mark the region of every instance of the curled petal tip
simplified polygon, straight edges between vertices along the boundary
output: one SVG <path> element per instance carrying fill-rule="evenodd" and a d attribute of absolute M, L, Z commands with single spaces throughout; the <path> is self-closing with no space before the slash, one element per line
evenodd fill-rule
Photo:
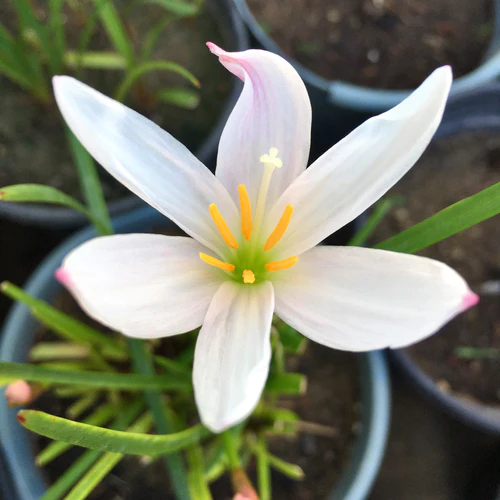
<path fill-rule="evenodd" d="M 54 273 L 54 275 L 57 281 L 66 287 L 70 287 L 70 278 L 69 273 L 66 269 L 62 268 L 58 268 Z"/>
<path fill-rule="evenodd" d="M 224 53 L 223 49 L 222 49 L 212 42 L 208 41 L 206 44 L 210 51 L 216 55 L 220 55 Z"/>
<path fill-rule="evenodd" d="M 478 295 L 473 292 L 469 292 L 465 296 L 462 301 L 462 311 L 465 311 L 470 308 L 476 305 L 479 301 L 480 300 Z"/>

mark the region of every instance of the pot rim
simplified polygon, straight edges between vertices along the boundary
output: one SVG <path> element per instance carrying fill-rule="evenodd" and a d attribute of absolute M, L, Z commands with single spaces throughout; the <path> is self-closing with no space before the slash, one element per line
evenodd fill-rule
<path fill-rule="evenodd" d="M 84 226 L 88 224 L 88 219 L 82 214 L 70 208 L 33 203 L 29 204 L 10 202 L 0 202 L 0 216 L 9 220 L 29 225 L 54 229 L 66 229 Z M 211 130 L 196 150 L 195 156 L 206 165 L 210 165 L 216 156 L 219 140 L 226 122 L 239 97 L 242 84 L 237 79 L 232 79 L 232 87 L 222 109 Z M 228 18 L 227 29 L 221 29 L 230 45 L 232 50 L 242 51 L 250 48 L 250 44 L 247 31 L 241 19 L 236 13 L 229 0 L 206 0 L 215 19 L 223 16 Z M 144 205 L 144 201 L 130 192 L 123 197 L 107 203 L 110 214 L 115 215 L 133 210 Z"/>
<path fill-rule="evenodd" d="M 361 383 L 361 431 L 357 437 L 351 457 L 339 480 L 329 498 L 336 500 L 363 500 L 368 494 L 376 477 L 384 454 L 390 421 L 390 385 L 385 352 L 376 351 L 358 355 Z M 0 443 L 3 448 L 5 464 L 10 473 L 8 478 L 2 477 L 1 484 L 15 489 L 19 500 L 36 500 L 44 493 L 44 483 L 41 472 L 35 465 L 31 445 L 30 433 L 19 425 L 16 418 L 17 409 L 7 409 L 5 398 L 0 396 Z M 0 346 L 0 360 L 22 362 L 26 360 L 38 324 L 24 305 L 16 302 L 11 309 L 4 326 Z M 95 235 L 94 228 L 87 228 L 72 236 L 51 252 L 33 273 L 24 288 L 30 294 L 50 301 L 63 289 L 54 278 L 54 272 L 60 265 L 63 258 L 72 249 Z M 172 224 L 168 219 L 150 207 L 146 207 L 113 219 L 114 227 L 120 232 L 126 232 L 138 226 L 146 229 L 159 224 Z M 20 331 L 24 332 L 23 336 L 18 335 Z"/>
<path fill-rule="evenodd" d="M 353 84 L 340 80 L 329 80 L 308 69 L 286 54 L 281 48 L 262 28 L 252 13 L 245 0 L 232 0 L 243 20 L 252 34 L 261 46 L 287 59 L 295 68 L 306 83 L 312 87 L 328 94 L 328 99 L 330 103 L 340 107 L 362 112 L 380 113 L 394 107 L 409 95 L 415 89 L 401 90 L 379 89 Z M 482 63 L 474 70 L 454 80 L 451 91 L 452 95 L 458 95 L 485 84 L 497 78 L 500 74 L 500 0 L 493 0 L 494 31 Z"/>

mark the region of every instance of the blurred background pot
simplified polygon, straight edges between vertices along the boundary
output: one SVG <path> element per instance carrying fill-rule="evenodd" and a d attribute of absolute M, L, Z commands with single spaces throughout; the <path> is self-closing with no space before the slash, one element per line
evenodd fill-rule
<path fill-rule="evenodd" d="M 89 222 L 82 214 L 67 208 L 51 205 L 46 205 L 5 202 L 0 202 L 0 217 L 24 224 L 39 227 L 54 229 L 72 229 L 83 226 Z M 206 0 L 206 7 L 209 14 L 214 21 L 217 31 L 227 50 L 237 51 L 246 50 L 249 46 L 248 36 L 244 25 L 229 0 Z M 238 80 L 232 79 L 232 87 L 228 93 L 226 101 L 219 116 L 207 135 L 195 148 L 195 154 L 201 161 L 214 170 L 219 139 L 226 121 L 238 98 L 242 87 Z M 127 192 L 123 197 L 108 202 L 108 207 L 111 215 L 115 215 L 128 212 L 142 205 L 142 200 Z M 206 49 L 206 58 L 213 58 Z M 66 139 L 62 137 L 57 142 L 62 142 Z M 215 58 L 213 64 L 218 64 Z M 32 154 L 38 154 L 34 150 Z"/>
<path fill-rule="evenodd" d="M 483 404 L 471 398 L 458 397 L 446 383 L 438 385 L 434 379 L 424 372 L 411 356 L 409 350 L 389 350 L 389 356 L 399 370 L 404 373 L 417 388 L 422 393 L 443 410 L 455 418 L 479 430 L 500 434 L 500 405 L 494 406 Z M 496 84 L 469 92 L 457 95 L 451 98 L 447 106 L 443 120 L 430 147 L 442 139 L 451 140 L 459 137 L 465 137 L 475 134 L 497 134 L 500 139 L 500 85 Z M 485 295 L 483 300 L 498 301 L 500 295 Z M 494 163 L 493 178 L 496 174 L 496 162 L 495 149 L 490 154 Z M 478 169 L 478 164 L 470 164 L 465 167 L 471 169 Z M 420 166 L 418 162 L 408 176 Z M 500 324 L 500 316 L 496 316 L 496 324 Z M 455 370 L 460 371 L 461 364 L 457 364 Z M 492 246 L 498 248 L 498 242 L 493 242 Z M 458 175 L 462 183 L 468 182 Z M 474 290 L 481 295 L 481 289 Z M 500 363 L 500 358 L 492 362 Z M 482 314 L 478 308 L 477 316 Z M 490 233 L 483 236 L 489 238 Z M 500 180 L 497 175 L 496 182 Z M 489 328 L 494 329 L 494 324 Z M 424 345 L 425 340 L 419 346 Z M 476 249 L 480 252 L 481 248 Z M 436 336 L 440 335 L 439 331 Z"/>
<path fill-rule="evenodd" d="M 360 428 L 351 457 L 333 491 L 330 498 L 337 500 L 362 500 L 367 496 L 376 477 L 385 449 L 390 417 L 390 397 L 389 378 L 385 355 L 382 351 L 358 355 L 362 407 L 360 415 Z M 35 465 L 30 435 L 16 420 L 16 410 L 8 409 L 4 398 L 0 396 L 0 443 L 4 464 L 0 469 L 2 490 L 11 491 L 8 500 L 37 500 L 43 494 L 45 487 L 42 475 Z M 0 343 L 0 357 L 1 361 L 26 362 L 39 324 L 23 305 L 15 303 L 5 323 Z M 32 295 L 50 302 L 63 290 L 54 278 L 54 273 L 67 253 L 72 249 L 95 235 L 93 229 L 85 229 L 69 239 L 47 256 L 26 284 L 25 290 Z M 113 219 L 116 232 L 148 232 L 154 228 L 171 224 L 165 217 L 149 207 L 145 207 Z"/>
<path fill-rule="evenodd" d="M 312 71 L 287 54 L 266 32 L 267 26 L 263 21 L 261 25 L 250 9 L 246 0 L 233 0 L 239 13 L 251 32 L 258 46 L 281 55 L 292 63 L 306 83 L 312 100 L 315 119 L 314 123 L 315 131 L 314 135 L 316 156 L 327 148 L 342 137 L 355 127 L 371 116 L 381 113 L 395 106 L 411 93 L 413 89 L 403 90 L 394 90 L 365 87 L 338 80 L 329 80 Z M 500 0 L 492 0 L 492 36 L 483 61 L 476 69 L 455 80 L 451 91 L 452 95 L 463 93 L 496 79 L 500 73 Z M 327 5 L 334 10 L 335 2 L 331 2 Z M 340 24 L 348 21 L 340 19 Z M 304 25 L 304 30 L 310 29 Z M 358 30 L 364 30 L 361 25 Z M 344 42 L 351 43 L 351 39 Z"/>

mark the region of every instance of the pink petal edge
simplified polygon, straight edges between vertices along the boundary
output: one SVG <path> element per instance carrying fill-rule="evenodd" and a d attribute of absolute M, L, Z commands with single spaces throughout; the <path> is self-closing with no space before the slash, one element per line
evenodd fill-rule
<path fill-rule="evenodd" d="M 61 267 L 56 270 L 54 274 L 56 280 L 64 286 L 68 288 L 71 286 L 71 281 L 69 273 L 67 270 Z"/>
<path fill-rule="evenodd" d="M 480 299 L 478 295 L 473 292 L 470 292 L 463 298 L 462 303 L 462 312 L 463 312 L 470 308 L 474 306 L 478 303 Z"/>

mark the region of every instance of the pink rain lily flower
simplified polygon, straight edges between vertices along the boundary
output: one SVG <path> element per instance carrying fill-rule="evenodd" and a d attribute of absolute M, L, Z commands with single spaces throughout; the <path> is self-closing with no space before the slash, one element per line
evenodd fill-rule
<path fill-rule="evenodd" d="M 97 161 L 128 188 L 181 227 L 192 238 L 145 234 L 133 234 L 98 237 L 80 246 L 68 255 L 57 275 L 91 317 L 128 336 L 142 338 L 169 337 L 202 326 L 196 344 L 193 375 L 195 398 L 203 424 L 216 433 L 247 418 L 258 402 L 267 379 L 271 357 L 270 332 L 273 313 L 307 337 L 326 346 L 352 352 L 410 345 L 436 332 L 443 324 L 478 301 L 458 273 L 440 262 L 421 257 L 365 248 L 317 246 L 323 239 L 357 217 L 383 195 L 413 166 L 429 143 L 440 122 L 452 80 L 450 67 L 439 68 L 410 96 L 392 110 L 369 119 L 305 170 L 310 148 L 311 106 L 303 81 L 289 63 L 273 53 L 257 50 L 229 53 L 209 42 L 208 46 L 226 68 L 244 82 L 244 88 L 221 136 L 215 176 L 174 138 L 141 115 L 66 75 L 53 79 L 57 103 L 69 127 Z"/>

